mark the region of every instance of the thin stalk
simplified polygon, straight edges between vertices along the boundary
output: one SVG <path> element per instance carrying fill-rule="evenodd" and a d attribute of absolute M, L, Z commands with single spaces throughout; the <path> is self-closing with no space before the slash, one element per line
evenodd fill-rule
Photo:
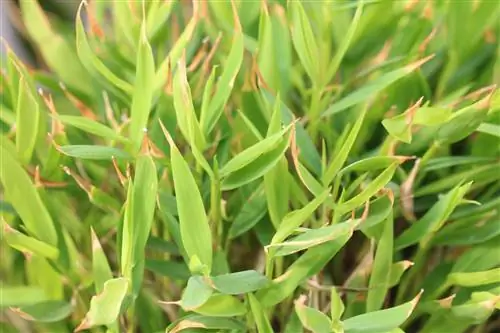
<path fill-rule="evenodd" d="M 309 108 L 308 117 L 310 120 L 310 134 L 313 141 L 315 143 L 318 133 L 319 129 L 318 129 L 320 122 L 320 110 L 321 112 L 320 105 L 322 92 L 318 87 L 314 85 L 312 89 L 311 103 Z"/>

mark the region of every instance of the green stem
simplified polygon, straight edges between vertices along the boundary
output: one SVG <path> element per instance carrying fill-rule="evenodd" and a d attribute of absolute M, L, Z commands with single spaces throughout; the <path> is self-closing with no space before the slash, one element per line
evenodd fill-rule
<path fill-rule="evenodd" d="M 313 141 L 315 143 L 318 133 L 318 129 L 320 122 L 320 105 L 322 92 L 317 86 L 313 86 L 312 91 L 311 102 L 308 114 L 309 119 L 310 123 L 310 134 Z"/>

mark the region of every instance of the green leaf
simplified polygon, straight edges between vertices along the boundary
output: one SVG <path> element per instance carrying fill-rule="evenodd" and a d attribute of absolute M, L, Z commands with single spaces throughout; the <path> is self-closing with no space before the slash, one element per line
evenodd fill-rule
<path fill-rule="evenodd" d="M 98 238 L 93 229 L 91 227 L 92 249 L 92 270 L 94 282 L 95 289 L 96 293 L 101 293 L 103 290 L 105 282 L 113 278 L 112 272 L 105 254 L 100 243 Z"/>
<path fill-rule="evenodd" d="M 257 331 L 261 333 L 272 333 L 274 332 L 268 319 L 265 311 L 258 299 L 252 294 L 248 294 L 248 299 L 255 323 L 257 327 Z"/>
<path fill-rule="evenodd" d="M 322 82 L 322 74 L 320 70 L 320 63 L 318 58 L 316 58 L 319 53 L 319 49 L 315 39 L 311 24 L 301 3 L 302 2 L 292 1 L 288 3 L 288 10 L 290 14 L 291 30 L 291 35 L 293 44 L 299 58 L 310 79 L 317 85 L 321 86 Z"/>
<path fill-rule="evenodd" d="M 117 148 L 105 146 L 93 145 L 67 145 L 58 147 L 58 150 L 63 154 L 72 157 L 84 159 L 95 160 L 108 160 L 110 161 L 113 157 L 119 159 L 131 159 L 131 156 L 127 153 Z"/>
<path fill-rule="evenodd" d="M 488 99 L 484 99 L 477 102 L 454 113 L 449 121 L 442 125 L 437 132 L 437 141 L 443 144 L 450 144 L 462 140 L 474 132 L 486 118 L 488 113 Z"/>
<path fill-rule="evenodd" d="M 50 300 L 42 288 L 37 286 L 14 286 L 3 284 L 0 287 L 0 293 L 3 297 L 0 297 L 0 308 L 10 307 L 14 307 L 27 306 L 33 305 Z"/>
<path fill-rule="evenodd" d="M 191 92 L 187 78 L 185 59 L 183 57 L 178 63 L 176 73 L 174 77 L 173 90 L 174 106 L 176 114 L 177 123 L 183 135 L 190 144 L 192 150 L 193 149 L 204 150 L 206 143 L 205 138 L 195 113 L 192 99 Z"/>
<path fill-rule="evenodd" d="M 244 271 L 211 277 L 212 282 L 215 289 L 224 294 L 234 295 L 247 293 L 255 291 L 264 287 L 269 283 L 268 279 L 260 273 L 256 271 L 252 270 Z"/>
<path fill-rule="evenodd" d="M 352 235 L 355 228 L 360 222 L 360 220 L 354 220 L 340 223 L 331 226 L 315 229 L 310 229 L 304 232 L 299 235 L 288 240 L 286 242 L 273 244 L 273 243 L 266 248 L 273 249 L 273 251 L 269 251 L 269 257 L 289 255 L 333 240 L 346 234 Z"/>
<path fill-rule="evenodd" d="M 0 146 L 0 179 L 3 186 L 3 192 L 9 203 L 13 206 L 23 222 L 30 235 L 49 245 L 56 246 L 58 237 L 57 236 L 53 221 L 47 210 L 30 178 L 20 165 L 6 149 L 2 143 Z"/>
<path fill-rule="evenodd" d="M 73 306 L 65 301 L 48 301 L 33 305 L 25 306 L 19 308 L 14 311 L 24 319 L 30 321 L 46 323 L 57 322 L 62 320 L 68 317 L 73 311 Z"/>
<path fill-rule="evenodd" d="M 419 294 L 411 301 L 395 307 L 388 309 L 367 313 L 350 318 L 343 321 L 343 327 L 346 333 L 374 333 L 390 331 L 398 327 L 405 322 L 408 317 L 410 316 L 418 302 L 421 294 Z"/>
<path fill-rule="evenodd" d="M 34 254 L 46 258 L 54 260 L 58 258 L 59 254 L 59 250 L 55 247 L 31 237 L 25 235 L 16 230 L 11 228 L 5 221 L 4 223 L 2 237 L 9 246 L 20 251 Z"/>
<path fill-rule="evenodd" d="M 212 295 L 206 302 L 192 311 L 204 315 L 214 317 L 232 317 L 245 315 L 247 310 L 244 304 L 235 297 L 229 295 L 219 294 Z"/>
<path fill-rule="evenodd" d="M 171 139 L 169 137 L 171 150 L 171 162 L 173 178 L 180 224 L 180 228 L 182 243 L 190 260 L 193 256 L 197 256 L 203 265 L 205 265 L 208 272 L 211 270 L 212 262 L 212 238 L 210 229 L 202 198 L 195 180 L 190 170 L 188 165 Z"/>
<path fill-rule="evenodd" d="M 135 79 L 134 84 L 132 100 L 129 132 L 129 136 L 138 151 L 141 144 L 148 121 L 151 108 L 152 109 L 155 68 L 153 53 L 150 45 L 147 39 L 144 22 L 142 25 L 140 39 L 138 45 L 137 54 Z"/>
<path fill-rule="evenodd" d="M 387 293 L 390 286 L 389 285 L 390 274 L 386 274 L 391 271 L 393 248 L 393 240 L 394 232 L 393 227 L 394 221 L 391 213 L 384 223 L 384 228 L 381 236 L 377 243 L 377 247 L 368 286 L 369 289 L 366 302 L 366 312 L 372 312 L 378 310 L 382 307 Z"/>
<path fill-rule="evenodd" d="M 325 314 L 314 308 L 303 305 L 303 300 L 299 299 L 300 300 L 295 301 L 295 310 L 303 326 L 308 330 L 314 333 L 328 333 L 332 332 L 332 322 Z"/>
<path fill-rule="evenodd" d="M 413 262 L 405 260 L 394 263 L 391 267 L 390 270 L 390 274 L 388 280 L 388 286 L 391 287 L 398 285 L 404 272 L 413 265 Z"/>
<path fill-rule="evenodd" d="M 73 116 L 59 115 L 55 117 L 64 124 L 75 127 L 84 131 L 88 133 L 112 140 L 117 140 L 123 142 L 129 141 L 124 137 L 119 134 L 114 130 L 94 120 L 85 117 L 79 116 Z"/>
<path fill-rule="evenodd" d="M 477 129 L 478 132 L 488 134 L 492 136 L 500 137 L 500 125 L 493 124 L 489 123 L 482 123 Z"/>
<path fill-rule="evenodd" d="M 49 19 L 37 1 L 23 0 L 20 4 L 24 24 L 29 34 L 35 42 L 45 61 L 48 65 L 67 85 L 87 94 L 91 95 L 91 81 L 78 59 L 75 51 L 65 39 L 52 27 Z"/>
<path fill-rule="evenodd" d="M 314 143 L 301 123 L 295 123 L 297 145 L 300 151 L 299 159 L 309 168 L 317 175 L 321 175 L 321 159 Z M 270 105 L 274 105 L 278 100 L 280 104 L 282 120 L 285 125 L 291 124 L 294 121 L 295 117 L 292 111 L 279 99 L 271 94 L 269 91 L 263 89 L 260 91 L 264 100 L 268 102 Z"/>
<path fill-rule="evenodd" d="M 233 221 L 230 228 L 228 237 L 231 239 L 238 237 L 252 228 L 263 218 L 266 213 L 266 197 L 261 187 L 259 187 L 255 192 L 251 194 L 248 200 L 244 203 L 239 212 Z"/>
<path fill-rule="evenodd" d="M 204 133 L 207 135 L 212 131 L 223 112 L 224 107 L 229 99 L 239 70 L 243 61 L 244 49 L 242 28 L 236 10 L 233 14 L 234 18 L 234 31 L 231 49 L 227 57 L 226 62 L 223 67 L 223 71 L 217 83 L 216 90 L 205 113 L 201 114 L 200 122 Z"/>
<path fill-rule="evenodd" d="M 379 93 L 397 81 L 413 72 L 434 56 L 430 56 L 384 74 L 367 84 L 331 105 L 327 110 L 323 111 L 322 117 L 326 117 L 343 111 L 359 103 L 363 102 Z"/>
<path fill-rule="evenodd" d="M 86 2 L 81 2 L 76 17 L 76 40 L 78 57 L 79 57 L 82 64 L 88 72 L 97 74 L 98 73 L 112 84 L 130 95 L 133 93 L 133 86 L 128 82 L 120 78 L 109 69 L 94 53 L 89 43 L 82 20 L 82 9 Z"/>
<path fill-rule="evenodd" d="M 364 120 L 366 113 L 368 109 L 368 104 L 363 109 L 361 113 L 355 123 L 352 129 L 342 145 L 342 147 L 328 167 L 322 177 L 322 181 L 324 185 L 329 185 L 335 178 L 347 159 L 350 152 L 358 135 Z"/>
<path fill-rule="evenodd" d="M 327 78 L 328 82 L 338 71 L 340 65 L 352 41 L 359 24 L 361 16 L 363 12 L 365 1 L 358 2 L 355 14 L 345 35 L 342 40 L 342 41 L 337 50 L 334 57 L 329 65 Z"/>
<path fill-rule="evenodd" d="M 398 162 L 395 162 L 386 169 L 370 183 L 364 188 L 363 192 L 348 200 L 344 202 L 339 205 L 338 210 L 342 213 L 348 212 L 358 207 L 368 200 L 380 190 L 389 183 L 393 176 L 399 164 Z"/>
<path fill-rule="evenodd" d="M 232 330 L 241 331 L 245 329 L 245 325 L 239 321 L 235 319 L 231 318 L 217 317 L 211 317 L 199 315 L 189 315 L 184 317 L 173 323 L 167 328 L 166 333 L 175 333 L 190 330 L 190 332 L 197 332 L 192 329 L 215 330 Z"/>
<path fill-rule="evenodd" d="M 331 294 L 330 299 L 331 303 L 330 308 L 331 318 L 334 324 L 338 325 L 343 314 L 345 309 L 345 306 L 340 296 L 335 287 L 331 288 Z"/>
<path fill-rule="evenodd" d="M 378 170 L 387 168 L 394 163 L 397 162 L 401 163 L 411 158 L 406 156 L 376 156 L 372 157 L 369 157 L 352 163 L 340 170 L 339 173 L 340 175 L 344 175 L 350 172 L 365 172 Z"/>
<path fill-rule="evenodd" d="M 153 39 L 156 35 L 161 29 L 169 18 L 175 3 L 174 1 L 170 1 L 164 2 L 156 1 L 150 4 L 151 8 L 149 8 L 146 21 L 147 23 L 147 31 L 149 39 Z"/>
<path fill-rule="evenodd" d="M 284 240 L 306 221 L 311 217 L 314 212 L 326 199 L 330 195 L 329 190 L 324 190 L 319 196 L 314 199 L 301 209 L 293 211 L 287 214 L 281 222 L 278 228 L 271 241 L 271 245 L 280 243 Z"/>
<path fill-rule="evenodd" d="M 167 56 L 161 63 L 158 67 L 154 81 L 155 81 L 154 90 L 156 95 L 162 90 L 166 82 L 167 82 L 169 69 L 170 69 L 172 64 L 176 64 L 181 57 L 189 42 L 191 41 L 199 19 L 197 13 L 192 13 L 194 14 L 187 25 L 182 33 L 174 44 L 171 48 Z"/>
<path fill-rule="evenodd" d="M 111 325 L 117 320 L 123 300 L 127 292 L 129 283 L 127 279 L 123 278 L 115 278 L 107 281 L 104 285 L 102 293 L 92 297 L 90 304 L 90 308 L 84 319 L 75 330 L 76 332 L 102 325 Z"/>
<path fill-rule="evenodd" d="M 145 269 L 157 274 L 168 277 L 172 279 L 177 280 L 187 281 L 190 277 L 190 273 L 188 268 L 185 263 L 168 260 L 162 260 L 146 259 L 145 264 Z"/>
<path fill-rule="evenodd" d="M 40 121 L 40 110 L 38 104 L 25 80 L 21 77 L 19 84 L 17 103 L 16 110 L 16 147 L 18 156 L 20 160 L 24 165 L 29 164 L 36 144 L 37 134 L 39 126 L 38 122 Z M 2 108 L 2 114 L 4 111 Z"/>
<path fill-rule="evenodd" d="M 310 249 L 292 264 L 283 275 L 277 278 L 267 287 L 257 292 L 257 297 L 264 307 L 270 307 L 280 302 L 291 295 L 296 288 L 306 279 L 318 273 L 346 243 L 350 239 L 350 234 L 345 234 L 334 240 L 317 246 Z"/>
<path fill-rule="evenodd" d="M 292 126 L 288 126 L 281 131 L 266 138 L 246 149 L 235 156 L 220 169 L 219 173 L 221 177 L 225 177 L 234 172 L 240 170 L 254 161 L 265 153 L 271 151 L 282 143 L 285 139 L 287 134 L 290 130 Z"/>
<path fill-rule="evenodd" d="M 237 170 L 230 173 L 222 179 L 221 190 L 225 191 L 237 188 L 249 183 L 257 179 L 265 174 L 277 164 L 283 156 L 289 145 L 291 132 L 289 132 L 279 139 L 278 143 L 274 148 L 263 153 L 258 156 L 252 161 L 247 160 L 248 156 L 254 154 L 254 150 L 248 154 L 239 159 L 234 163 L 230 162 L 234 160 L 229 161 L 231 169 L 243 164 L 246 164 L 242 167 L 239 167 Z M 227 174 L 227 169 L 224 170 Z M 290 128 L 286 128 L 288 131 Z M 240 156 L 239 154 L 235 158 Z"/>
<path fill-rule="evenodd" d="M 153 223 L 156 202 L 158 183 L 156 167 L 154 161 L 150 155 L 146 154 L 138 157 L 136 161 L 135 174 L 132 188 L 131 201 L 127 200 L 127 218 L 124 224 L 125 226 L 123 232 L 126 236 L 132 249 L 131 265 L 128 270 L 124 271 L 124 276 L 130 279 L 132 286 L 132 291 L 134 295 L 138 294 L 142 284 L 146 245 Z"/>
<path fill-rule="evenodd" d="M 394 245 L 396 250 L 401 250 L 418 242 L 430 233 L 436 233 L 446 221 L 453 211 L 460 203 L 460 202 L 473 183 L 469 183 L 461 186 L 457 186 L 445 195 L 439 199 L 439 201 L 432 206 L 424 216 L 413 224 L 396 239 Z"/>
<path fill-rule="evenodd" d="M 187 285 L 183 292 L 180 302 L 181 307 L 187 311 L 195 309 L 202 305 L 209 299 L 213 292 L 213 290 L 203 276 L 196 275 L 189 278 Z"/>
<path fill-rule="evenodd" d="M 500 282 L 500 268 L 496 268 L 490 270 L 478 272 L 467 272 L 453 273 L 448 276 L 448 283 L 459 286 L 468 287 L 480 286 L 482 285 L 496 283 Z"/>

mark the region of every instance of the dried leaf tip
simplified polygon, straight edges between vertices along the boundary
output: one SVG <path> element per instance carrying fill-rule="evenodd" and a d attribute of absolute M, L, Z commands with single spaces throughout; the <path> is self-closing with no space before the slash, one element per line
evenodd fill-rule
<path fill-rule="evenodd" d="M 443 299 L 437 300 L 437 301 L 442 308 L 447 309 L 451 308 L 453 301 L 456 296 L 456 294 L 454 294 L 450 296 Z"/>
<path fill-rule="evenodd" d="M 477 102 L 477 106 L 479 110 L 487 109 L 490 107 L 492 99 L 493 96 L 496 91 L 496 85 L 494 85 L 488 95 L 481 99 L 481 100 Z"/>
<path fill-rule="evenodd" d="M 92 251 L 94 252 L 98 251 L 101 249 L 101 245 L 97 236 L 93 228 L 91 226 L 90 228 L 91 233 Z"/>
<path fill-rule="evenodd" d="M 240 21 L 237 8 L 234 0 L 231 0 L 232 11 L 233 15 L 234 23 L 234 30 L 237 32 L 242 32 L 241 22 Z"/>
<path fill-rule="evenodd" d="M 411 313 L 414 309 L 418 303 L 424 291 L 424 289 L 421 289 L 419 293 L 417 294 L 413 300 L 411 300 L 412 308 L 410 312 Z"/>
<path fill-rule="evenodd" d="M 112 157 L 112 161 L 115 171 L 122 186 L 125 186 L 127 179 L 123 174 L 120 169 L 118 165 L 115 157 L 113 155 Z"/>
<path fill-rule="evenodd" d="M 416 61 L 410 64 L 405 67 L 408 73 L 412 72 L 423 65 L 423 64 L 427 62 L 435 57 L 435 54 L 431 54 L 431 55 Z"/>

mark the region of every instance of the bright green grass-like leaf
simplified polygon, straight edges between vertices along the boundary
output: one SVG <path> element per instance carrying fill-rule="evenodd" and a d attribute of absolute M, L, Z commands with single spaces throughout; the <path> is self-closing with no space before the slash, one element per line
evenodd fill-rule
<path fill-rule="evenodd" d="M 284 141 L 286 137 L 285 134 L 290 131 L 291 127 L 290 125 L 279 132 L 268 137 L 243 151 L 238 154 L 234 157 L 220 169 L 219 173 L 221 177 L 224 177 L 239 170 L 248 165 L 267 152 L 271 151 Z"/>
<path fill-rule="evenodd" d="M 6 150 L 3 144 L 0 147 L 0 177 L 3 187 L 4 194 L 8 201 L 15 209 L 22 220 L 29 233 L 41 241 L 53 246 L 57 245 L 58 238 L 53 221 L 33 183 L 28 175 L 10 153 Z"/>
<path fill-rule="evenodd" d="M 410 74 L 420 67 L 423 64 L 433 57 L 429 57 L 422 59 L 398 69 L 389 72 L 384 74 L 372 82 L 355 91 L 332 105 L 321 114 L 325 117 L 341 112 L 355 105 L 364 101 L 368 98 L 380 92 L 402 78 Z"/>
<path fill-rule="evenodd" d="M 51 300 L 46 294 L 42 288 L 37 286 L 15 286 L 2 284 L 0 288 L 0 292 L 2 296 L 0 299 L 0 308 L 10 307 L 31 306 L 43 302 Z"/>
<path fill-rule="evenodd" d="M 329 190 L 326 190 L 317 197 L 302 208 L 298 210 L 288 213 L 281 222 L 278 229 L 272 238 L 271 245 L 280 243 L 293 233 L 293 231 L 302 225 L 326 199 L 329 195 Z"/>
<path fill-rule="evenodd" d="M 295 123 L 297 145 L 300 151 L 300 160 L 317 175 L 321 175 L 321 158 L 312 140 L 300 122 Z M 295 117 L 291 110 L 281 101 L 280 104 L 282 119 L 285 125 L 287 125 L 293 122 Z M 273 95 L 267 90 L 262 89 L 260 92 L 263 97 L 270 105 L 275 105 L 277 97 Z"/>
<path fill-rule="evenodd" d="M 58 258 L 59 254 L 59 250 L 55 247 L 31 237 L 27 236 L 24 234 L 16 230 L 11 228 L 8 224 L 4 222 L 2 237 L 9 246 L 25 253 L 31 253 L 46 258 L 54 260 Z"/>
<path fill-rule="evenodd" d="M 221 190 L 227 191 L 244 185 L 261 177 L 275 166 L 283 156 L 289 145 L 291 132 L 287 132 L 285 136 L 280 138 L 277 144 L 274 148 L 263 153 L 251 162 L 240 168 L 232 172 L 222 179 L 221 186 Z M 245 161 L 247 159 L 248 155 L 247 156 L 243 156 Z M 233 167 L 236 163 L 232 163 Z M 285 129 L 290 130 L 290 127 Z M 224 171 L 227 172 L 227 167 Z M 239 164 L 242 161 L 238 161 Z M 238 154 L 235 158 L 239 156 Z"/>
<path fill-rule="evenodd" d="M 497 268 L 489 270 L 479 272 L 453 273 L 448 276 L 448 280 L 450 284 L 467 287 L 471 287 L 500 282 L 500 268 Z"/>
<path fill-rule="evenodd" d="M 199 19 L 197 15 L 193 15 L 182 33 L 169 51 L 168 55 L 159 65 L 156 71 L 154 89 L 155 95 L 163 88 L 167 81 L 169 68 L 173 67 L 178 61 L 181 57 L 187 45 L 191 40 Z"/>
<path fill-rule="evenodd" d="M 197 185 L 188 165 L 173 142 L 170 142 L 171 150 L 171 163 L 180 225 L 180 231 L 183 245 L 190 260 L 193 256 L 197 256 L 208 272 L 211 270 L 212 262 L 212 238 L 210 229 L 202 198 Z"/>
<path fill-rule="evenodd" d="M 470 106 L 462 109 L 454 113 L 449 121 L 442 125 L 439 129 L 437 135 L 437 140 L 441 143 L 453 143 L 462 140 L 476 130 L 486 118 L 488 111 L 486 103 L 487 100 L 482 100 Z"/>
<path fill-rule="evenodd" d="M 243 60 L 244 49 L 242 28 L 236 11 L 234 13 L 234 32 L 231 49 L 229 53 L 221 75 L 217 82 L 216 90 L 205 113 L 202 113 L 200 117 L 200 122 L 204 133 L 207 135 L 211 132 L 222 114 L 224 106 L 227 102 L 229 98 Z"/>
<path fill-rule="evenodd" d="M 131 108 L 129 133 L 129 137 L 136 147 L 137 150 L 140 147 L 144 133 L 144 131 L 147 127 L 148 119 L 152 105 L 155 69 L 154 59 L 151 47 L 147 39 L 146 28 L 144 24 L 141 29 L 141 34 L 137 51 L 136 69 L 134 85 Z"/>
<path fill-rule="evenodd" d="M 19 87 L 17 99 L 16 114 L 16 125 L 17 129 L 16 138 L 16 145 L 17 153 L 21 162 L 27 165 L 30 161 L 35 148 L 40 118 L 40 111 L 39 106 L 28 85 L 22 77 L 19 82 Z"/>
<path fill-rule="evenodd" d="M 79 116 L 72 116 L 60 115 L 56 118 L 61 121 L 63 124 L 75 127 L 88 133 L 96 135 L 106 139 L 115 140 L 122 142 L 127 142 L 127 139 L 122 136 L 112 129 L 94 120 L 87 118 Z"/>
<path fill-rule="evenodd" d="M 210 297 L 214 291 L 208 283 L 203 276 L 196 275 L 189 278 L 187 285 L 184 291 L 181 299 L 180 304 L 185 310 L 192 310 L 197 308 L 205 303 Z"/>
<path fill-rule="evenodd" d="M 441 198 L 432 207 L 420 220 L 415 222 L 412 226 L 403 232 L 395 241 L 394 245 L 396 250 L 400 250 L 418 242 L 430 233 L 434 233 L 441 228 L 443 224 L 458 205 L 472 184 L 472 182 L 464 185 L 456 187 Z"/>
<path fill-rule="evenodd" d="M 260 290 L 256 295 L 260 302 L 267 307 L 272 306 L 280 302 L 291 294 L 300 283 L 306 279 L 318 273 L 321 269 L 345 244 L 349 240 L 350 235 L 346 234 L 334 240 L 310 249 L 292 264 L 283 275 L 274 280 L 270 286 Z"/>
<path fill-rule="evenodd" d="M 288 3 L 288 9 L 290 13 L 291 33 L 293 44 L 298 56 L 308 75 L 313 82 L 317 84 L 321 84 L 321 79 L 320 64 L 316 56 L 319 52 L 319 48 L 315 39 L 311 24 L 301 3 L 299 2 L 293 1 Z"/>
<path fill-rule="evenodd" d="M 389 286 L 390 274 L 386 274 L 391 270 L 392 261 L 393 243 L 394 232 L 393 227 L 394 221 L 391 213 L 386 220 L 384 226 L 380 239 L 377 240 L 377 248 L 368 287 L 369 287 L 366 304 L 366 311 L 371 312 L 379 310 L 383 305 Z"/>
<path fill-rule="evenodd" d="M 500 137 L 500 125 L 493 124 L 489 123 L 482 123 L 477 129 L 478 132 L 488 134 L 492 136 Z"/>
<path fill-rule="evenodd" d="M 68 317 L 73 311 L 73 306 L 65 301 L 48 301 L 33 305 L 21 307 L 15 311 L 24 319 L 31 321 L 45 323 L 57 322 L 62 320 Z"/>
<path fill-rule="evenodd" d="M 397 167 L 399 163 L 397 162 L 391 165 L 387 168 L 369 184 L 366 187 L 363 192 L 348 200 L 340 204 L 339 210 L 344 213 L 349 211 L 358 207 L 368 200 L 372 196 L 385 186 L 392 178 Z"/>
<path fill-rule="evenodd" d="M 148 11 L 146 20 L 147 24 L 147 28 L 148 38 L 151 39 L 160 31 L 162 27 L 169 18 L 175 3 L 174 1 L 163 2 L 158 0 L 152 2 Z"/>
<path fill-rule="evenodd" d="M 359 220 L 353 220 L 326 227 L 315 229 L 310 229 L 295 237 L 293 237 L 282 243 L 278 243 L 269 245 L 268 248 L 273 249 L 273 251 L 268 251 L 275 256 L 285 256 L 325 243 L 342 236 L 346 234 L 352 235 L 355 228 L 360 222 Z"/>
<path fill-rule="evenodd" d="M 247 270 L 249 271 L 244 271 L 211 277 L 211 280 L 215 289 L 224 294 L 228 294 L 233 295 L 242 294 L 252 292 L 260 289 L 266 286 L 269 282 L 267 278 L 261 274 L 256 271 L 252 270 Z"/>
<path fill-rule="evenodd" d="M 87 94 L 91 95 L 90 83 L 90 79 L 79 61 L 75 51 L 65 39 L 61 35 L 56 32 L 49 19 L 37 1 L 23 0 L 20 4 L 22 14 L 28 32 L 38 46 L 42 54 L 44 59 L 49 66 L 67 85 Z"/>
<path fill-rule="evenodd" d="M 127 279 L 123 278 L 115 278 L 107 281 L 103 286 L 103 290 L 99 295 L 92 297 L 90 304 L 90 308 L 84 319 L 77 328 L 76 331 L 79 331 L 102 325 L 110 325 L 116 321 L 120 312 L 121 306 L 127 292 L 129 283 Z"/>
<path fill-rule="evenodd" d="M 127 247 L 125 250 L 131 251 L 131 261 L 125 261 L 127 269 L 124 274 L 130 279 L 133 293 L 137 295 L 141 286 L 144 266 L 146 245 L 153 222 L 155 209 L 158 184 L 157 173 L 155 164 L 152 158 L 149 154 L 145 154 L 138 157 L 136 163 L 136 168 L 131 196 L 127 201 L 127 217 L 124 223 L 126 224 L 123 232 L 127 241 Z"/>
<path fill-rule="evenodd" d="M 117 148 L 105 146 L 93 145 L 68 145 L 66 146 L 61 146 L 57 148 L 62 154 L 72 157 L 76 158 L 94 160 L 106 160 L 111 161 L 113 157 L 117 159 L 131 159 L 131 156 L 127 153 Z"/>
<path fill-rule="evenodd" d="M 324 185 L 329 185 L 342 167 L 347 159 L 349 153 L 352 148 L 357 137 L 361 127 L 368 108 L 365 107 L 356 121 L 352 129 L 342 145 L 342 147 L 336 155 L 330 164 L 322 177 L 322 181 Z"/>
<path fill-rule="evenodd" d="M 221 294 L 214 294 L 205 302 L 200 306 L 192 310 L 197 313 L 208 316 L 215 317 L 230 317 L 241 316 L 246 314 L 247 310 L 244 304 L 235 297 L 229 295 Z"/>
<path fill-rule="evenodd" d="M 182 58 L 178 63 L 176 73 L 174 77 L 173 90 L 174 104 L 178 126 L 186 139 L 190 144 L 192 149 L 203 150 L 206 144 L 205 139 L 194 109 L 192 102 L 191 90 L 188 83 L 187 78 L 185 59 Z"/>
<path fill-rule="evenodd" d="M 364 332 L 369 333 L 384 332 L 392 330 L 400 326 L 410 316 L 418 302 L 420 297 L 420 294 L 411 301 L 395 307 L 393 308 L 367 313 L 350 318 L 343 321 L 343 327 L 346 333 L 362 333 Z"/>
<path fill-rule="evenodd" d="M 299 300 L 295 302 L 295 310 L 303 326 L 310 331 L 314 333 L 326 333 L 331 332 L 332 322 L 325 314 L 314 308 L 304 305 L 299 298 Z"/>
<path fill-rule="evenodd" d="M 263 218 L 266 213 L 266 198 L 261 188 L 258 188 L 255 192 L 251 194 L 248 200 L 242 207 L 240 211 L 234 220 L 230 228 L 229 233 L 229 238 L 233 239 L 248 231 L 253 227 Z"/>
<path fill-rule="evenodd" d="M 120 78 L 109 69 L 97 56 L 92 49 L 87 37 L 82 19 L 82 9 L 85 3 L 86 2 L 82 2 L 78 10 L 76 17 L 76 40 L 78 57 L 79 57 L 82 64 L 88 72 L 101 75 L 111 83 L 125 92 L 131 95 L 133 91 L 133 86 L 128 82 Z"/>
<path fill-rule="evenodd" d="M 255 324 L 257 327 L 258 332 L 266 333 L 270 333 L 274 332 L 264 309 L 259 301 L 253 294 L 249 294 L 248 297 L 250 308 L 252 312 Z"/>
<path fill-rule="evenodd" d="M 364 172 L 377 170 L 384 169 L 388 167 L 395 162 L 401 162 L 411 158 L 404 156 L 374 156 L 354 162 L 345 167 L 339 171 L 339 174 L 343 175 L 353 171 L 360 172 Z"/>

